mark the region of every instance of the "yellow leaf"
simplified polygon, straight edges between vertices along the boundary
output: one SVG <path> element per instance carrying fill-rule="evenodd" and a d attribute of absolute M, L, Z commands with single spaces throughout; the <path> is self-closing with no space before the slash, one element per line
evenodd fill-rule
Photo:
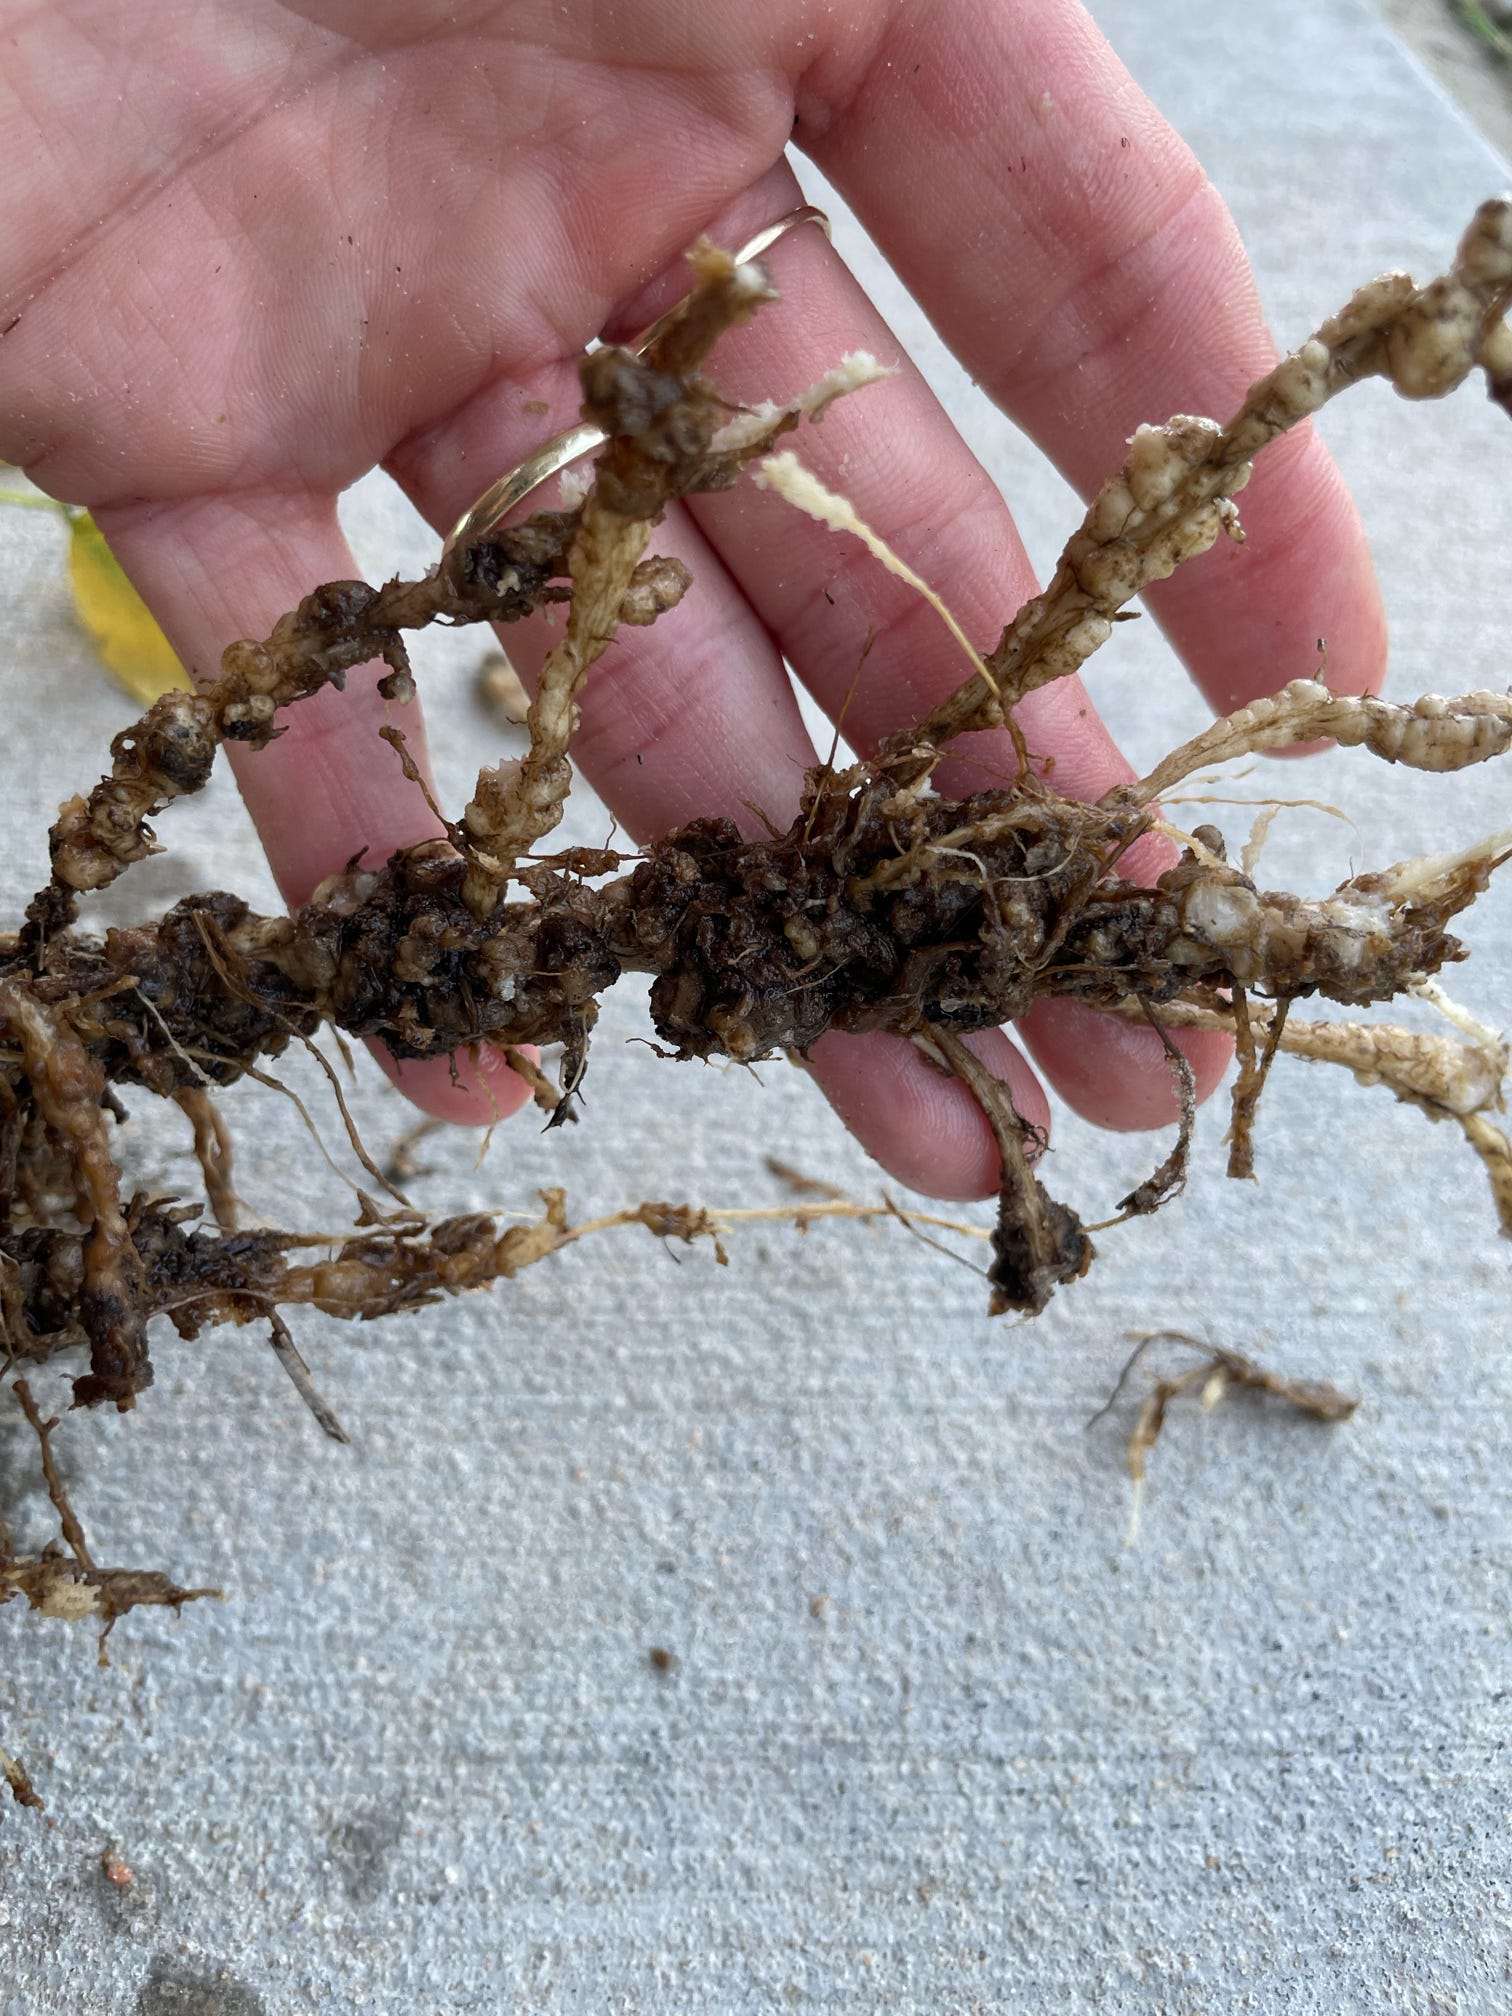
<path fill-rule="evenodd" d="M 174 687 L 188 688 L 190 681 L 163 633 L 127 577 L 91 517 L 82 512 L 70 517 L 69 573 L 77 614 L 90 634 L 106 667 L 129 693 L 140 702 L 147 705 Z"/>

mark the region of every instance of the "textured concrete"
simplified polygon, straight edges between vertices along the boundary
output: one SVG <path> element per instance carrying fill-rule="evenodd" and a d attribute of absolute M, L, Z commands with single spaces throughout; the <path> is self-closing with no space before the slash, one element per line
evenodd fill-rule
<path fill-rule="evenodd" d="M 5 2016 L 537 2011 L 999 2010 L 1480 2012 L 1508 2007 L 1512 1515 L 1506 1257 L 1468 1154 L 1385 1095 L 1280 1066 L 1261 1119 L 1259 1186 L 1221 1179 L 1221 1115 L 1204 1117 L 1194 1184 L 1158 1221 L 1107 1237 L 1101 1265 L 1033 1327 L 988 1323 L 978 1282 L 889 1227 L 741 1232 L 726 1270 L 624 1233 L 583 1247 L 494 1296 L 366 1334 L 307 1318 L 300 1341 L 354 1442 L 326 1445 L 254 1333 L 158 1345 L 159 1381 L 134 1418 L 70 1420 L 58 1446 L 101 1554 L 224 1585 L 226 1604 L 127 1619 L 101 1672 L 90 1637 L 5 1611 L 0 1731 L 46 1792 L 48 1816 L 0 1807 L 0 2011 Z M 1240 217 L 1277 327 L 1293 337 L 1383 263 L 1437 267 L 1472 205 L 1505 175 L 1352 0 L 1292 8 L 1107 0 L 1098 15 L 1155 97 L 1191 137 Z M 763 1150 L 873 1195 L 877 1179 L 797 1074 L 676 1071 L 625 1041 L 646 1026 L 633 990 L 608 1005 L 588 1125 L 544 1138 L 520 1122 L 477 1169 L 470 1141 L 426 1143 L 425 1204 L 515 1203 L 560 1179 L 582 1213 L 654 1196 L 776 1202 Z M 1395 692 L 1506 683 L 1507 429 L 1474 397 L 1420 412 L 1372 389 L 1326 419 L 1367 515 L 1392 605 Z M 51 524 L 18 515 L 4 522 L 5 904 L 36 883 L 47 816 L 128 714 L 72 631 Z M 1178 1412 L 1154 1458 L 1139 1547 L 1126 1549 L 1128 1405 L 1086 1433 L 1137 1325 L 1188 1327 L 1363 1395 L 1355 1420 L 1329 1432 L 1240 1401 Z M 1433 781 L 1332 755 L 1286 786 L 1352 806 L 1360 832 L 1302 811 L 1277 826 L 1269 867 L 1304 886 L 1505 822 L 1505 774 Z M 350 1213 L 282 1101 L 231 1099 L 248 1198 L 332 1226 Z M 1136 758 L 1154 756 L 1201 712 L 1148 625 L 1123 633 L 1096 690 Z M 272 895 L 232 796 L 172 816 L 176 853 L 143 881 L 153 900 L 209 883 Z M 937 369 L 1047 560 L 1071 521 L 1065 491 L 945 364 Z M 438 638 L 426 655 L 440 769 L 455 802 L 490 730 L 469 696 L 476 641 Z M 1095 1218 L 1160 1151 L 1060 1121 L 1053 1177 Z M 1496 1023 L 1512 966 L 1512 905 L 1504 888 L 1476 914 L 1462 998 Z M 366 565 L 424 564 L 430 547 L 397 502 L 365 487 L 350 516 Z M 0 1508 L 24 1536 L 50 1530 L 20 1423 L 0 1418 Z M 183 1130 L 144 1110 L 130 1125 L 142 1183 L 189 1185 Z M 357 1107 L 370 1143 L 395 1139 L 405 1111 L 368 1073 Z M 876 278 L 902 336 L 937 356 L 917 311 Z M 604 816 L 580 804 L 573 836 L 601 838 Z M 126 1889 L 100 1873 L 107 1848 L 135 1872 Z"/>

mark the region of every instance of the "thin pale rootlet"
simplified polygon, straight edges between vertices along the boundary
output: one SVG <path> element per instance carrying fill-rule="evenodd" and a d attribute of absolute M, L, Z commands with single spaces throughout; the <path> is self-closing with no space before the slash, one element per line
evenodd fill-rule
<path fill-rule="evenodd" d="M 776 442 L 880 373 L 869 357 L 852 357 L 787 405 L 733 408 L 701 373 L 719 333 L 774 300 L 765 273 L 700 246 L 690 303 L 641 358 L 601 349 L 583 364 L 584 411 L 609 437 L 583 502 L 453 548 L 423 581 L 321 586 L 261 641 L 232 644 L 211 689 L 168 693 L 113 743 L 111 774 L 63 806 L 51 834 L 52 877 L 0 951 L 0 1018 L 4 1023 L 4 1322 L 13 1366 L 87 1351 L 74 1403 L 128 1406 L 151 1379 L 147 1326 L 162 1311 L 185 1336 L 218 1322 L 268 1321 L 286 1367 L 320 1408 L 279 1311 L 304 1302 L 347 1318 L 387 1314 L 512 1274 L 579 1236 L 557 1191 L 533 1226 L 367 1211 L 344 1243 L 236 1228 L 228 1145 L 209 1095 L 327 1024 L 416 1058 L 489 1043 L 503 1051 L 560 1118 L 583 1076 L 600 996 L 624 971 L 648 973 L 659 1041 L 679 1058 L 803 1052 L 827 1031 L 886 1030 L 913 1040 L 980 1100 L 1002 1155 L 1000 1207 L 990 1276 L 994 1309 L 1035 1312 L 1094 1258 L 1080 1221 L 1041 1186 L 1029 1131 L 962 1039 L 1054 995 L 1167 1028 L 1224 1028 L 1238 1044 L 1230 1169 L 1247 1173 L 1254 1106 L 1278 1051 L 1340 1064 L 1464 1130 L 1489 1170 L 1503 1231 L 1512 1230 L 1512 1150 L 1495 1122 L 1506 1059 L 1498 1038 L 1466 1025 L 1463 1039 L 1289 1013 L 1311 996 L 1352 1008 L 1422 988 L 1463 950 L 1448 929 L 1512 847 L 1510 835 L 1354 878 L 1322 900 L 1262 890 L 1204 826 L 1153 888 L 1123 877 L 1119 862 L 1187 776 L 1230 758 L 1325 736 L 1415 768 L 1451 770 L 1504 753 L 1512 741 L 1512 696 L 1484 692 L 1399 706 L 1302 681 L 1219 722 L 1136 782 L 1088 805 L 1062 796 L 1034 766 L 1012 715 L 1017 699 L 1083 664 L 1131 597 L 1223 538 L 1242 538 L 1234 498 L 1267 443 L 1360 378 L 1385 375 L 1408 398 L 1440 396 L 1480 368 L 1494 400 L 1512 412 L 1512 200 L 1482 206 L 1446 275 L 1421 288 L 1401 274 L 1375 280 L 1252 391 L 1227 426 L 1187 417 L 1139 430 L 1040 594 L 1013 618 L 955 693 L 863 765 L 814 771 L 790 832 L 748 842 L 725 819 L 700 819 L 639 852 L 542 850 L 567 798 L 578 689 L 622 622 L 651 623 L 689 588 L 684 568 L 647 554 L 652 530 L 670 499 L 734 484 L 745 468 L 832 526 L 872 536 Z M 524 759 L 487 769 L 445 837 L 329 879 L 294 917 L 261 917 L 220 891 L 183 900 L 156 925 L 89 936 L 77 928 L 79 902 L 158 848 L 149 820 L 204 786 L 223 740 L 266 746 L 284 708 L 380 658 L 391 698 L 413 691 L 402 632 L 434 622 L 509 622 L 553 601 L 567 603 L 566 630 L 541 671 Z M 179 1102 L 195 1135 L 213 1215 L 124 1191 L 109 1133 L 121 1094 L 137 1086 Z M 106 1594 L 67 1515 L 70 1550 L 47 1575 L 0 1552 L 0 1597 L 108 1618 L 140 1596 Z M 950 801 L 930 788 L 939 756 L 959 733 L 1007 727 L 1026 762 L 1015 786 Z M 1189 1067 L 1167 1038 L 1184 1117 L 1177 1148 L 1118 1209 L 1152 1211 L 1184 1181 L 1193 1097 Z M 718 1221 L 692 1206 L 644 1205 L 615 1218 L 685 1238 L 717 1234 Z M 563 1046 L 560 1093 L 518 1051 L 524 1044 Z M 415 773 L 399 732 L 385 729 L 396 760 Z"/>

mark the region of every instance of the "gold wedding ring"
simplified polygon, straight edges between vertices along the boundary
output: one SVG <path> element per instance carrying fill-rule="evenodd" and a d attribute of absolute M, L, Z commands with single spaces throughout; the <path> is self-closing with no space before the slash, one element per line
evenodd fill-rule
<path fill-rule="evenodd" d="M 592 423 L 581 423 L 557 435 L 513 467 L 485 491 L 453 527 L 443 547 L 443 560 L 456 546 L 468 544 L 492 531 L 516 506 L 553 475 L 605 443 L 605 433 Z M 758 258 L 790 232 L 808 223 L 817 223 L 829 239 L 832 230 L 825 212 L 806 204 L 791 211 L 747 240 L 733 255 L 738 265 Z M 676 319 L 687 303 L 683 298 L 625 348 L 638 357 Z"/>

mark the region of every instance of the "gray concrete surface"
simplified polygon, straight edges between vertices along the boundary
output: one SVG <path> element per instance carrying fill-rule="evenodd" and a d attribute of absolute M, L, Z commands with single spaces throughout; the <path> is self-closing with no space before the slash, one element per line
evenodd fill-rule
<path fill-rule="evenodd" d="M 402 2012 L 1130 2011 L 1494 2011 L 1509 2007 L 1512 1597 L 1507 1267 L 1477 1170 L 1458 1142 L 1380 1094 L 1295 1066 L 1279 1069 L 1261 1120 L 1259 1186 L 1221 1179 L 1221 1114 L 1204 1117 L 1193 1185 L 1159 1220 L 1109 1237 L 1095 1273 L 1029 1328 L 987 1322 L 978 1282 L 890 1228 L 743 1231 L 726 1270 L 624 1234 L 582 1248 L 493 1296 L 368 1333 L 307 1319 L 300 1341 L 354 1442 L 326 1445 L 254 1334 L 158 1345 L 159 1381 L 135 1418 L 71 1420 L 58 1446 L 101 1553 L 225 1586 L 226 1604 L 129 1618 L 99 1671 L 92 1637 L 4 1613 L 0 1737 L 28 1761 L 50 1813 L 0 1807 L 0 2011 L 5 2016 Z M 1098 18 L 1218 179 L 1246 232 L 1277 328 L 1293 338 L 1384 263 L 1436 269 L 1476 200 L 1508 178 L 1355 0 L 1291 7 L 1104 0 Z M 517 1124 L 478 1168 L 471 1141 L 428 1142 L 424 1203 L 513 1203 L 558 1180 L 582 1213 L 654 1196 L 775 1202 L 766 1150 L 869 1195 L 878 1179 L 796 1073 L 675 1071 L 628 1042 L 646 1023 L 633 992 L 608 1005 L 588 1125 L 546 1138 Z M 1326 418 L 1374 536 L 1395 627 L 1394 691 L 1506 684 L 1507 429 L 1478 399 L 1410 411 L 1373 388 Z M 47 816 L 129 714 L 73 632 L 48 522 L 4 521 L 5 904 L 35 885 Z M 1357 1418 L 1328 1432 L 1238 1401 L 1176 1416 L 1154 1459 L 1138 1548 L 1126 1548 L 1128 1406 L 1088 1433 L 1136 1325 L 1178 1324 L 1361 1393 Z M 1271 874 L 1308 886 L 1505 822 L 1506 774 L 1403 778 L 1334 754 L 1286 785 L 1353 808 L 1360 832 L 1300 811 L 1275 829 Z M 841 219 L 837 232 L 966 420 L 1048 560 L 1070 523 L 1067 493 L 950 368 Z M 278 1216 L 340 1225 L 348 1210 L 281 1101 L 233 1097 L 244 1193 Z M 1201 713 L 1150 627 L 1136 625 L 1095 683 L 1135 758 L 1153 756 Z M 221 788 L 179 816 L 149 896 L 217 882 L 272 901 L 237 802 Z M 469 693 L 475 642 L 435 639 L 425 656 L 446 792 L 458 800 L 489 728 Z M 1093 1217 L 1149 1167 L 1153 1148 L 1060 1119 L 1053 1176 Z M 425 564 L 431 548 L 399 503 L 368 486 L 350 504 L 359 550 L 374 571 Z M 1504 1022 L 1512 911 L 1505 888 L 1476 913 L 1463 999 Z M 49 1531 L 18 1422 L 0 1418 L 0 1503 L 23 1534 Z M 130 1126 L 143 1183 L 189 1184 L 181 1132 L 144 1109 Z M 357 1107 L 369 1142 L 395 1139 L 405 1111 L 368 1073 Z M 603 816 L 578 803 L 573 834 L 599 838 Z M 101 1875 L 107 1849 L 135 1873 L 127 1889 Z"/>
<path fill-rule="evenodd" d="M 1512 151 L 1512 68 L 1471 25 L 1459 0 L 1377 0 L 1380 11 L 1432 81 L 1461 109 L 1504 156 Z M 1505 10 L 1494 3 L 1484 10 L 1490 22 L 1505 29 Z"/>

